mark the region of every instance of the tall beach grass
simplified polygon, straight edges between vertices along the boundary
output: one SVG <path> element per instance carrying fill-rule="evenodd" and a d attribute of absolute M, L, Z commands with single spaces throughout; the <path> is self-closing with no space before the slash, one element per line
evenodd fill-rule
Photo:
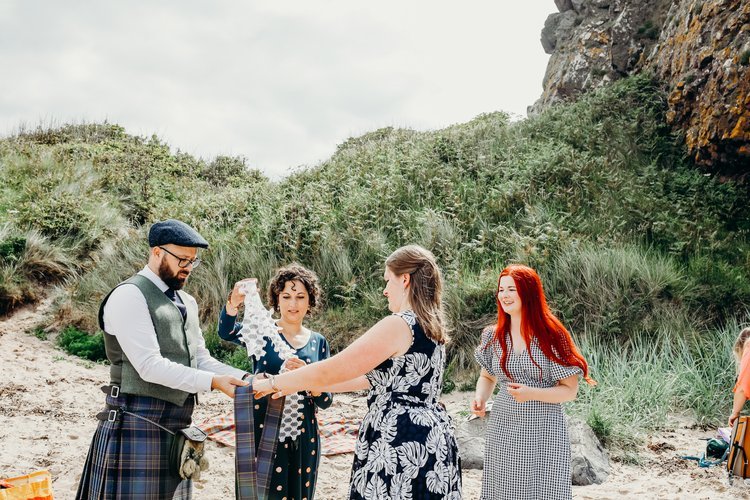
<path fill-rule="evenodd" d="M 264 288 L 276 267 L 296 261 L 317 271 L 324 288 L 324 307 L 309 323 L 328 337 L 334 349 L 341 349 L 388 312 L 382 293 L 383 262 L 398 246 L 418 242 L 434 251 L 446 281 L 445 301 L 451 332 L 447 386 L 467 387 L 478 373 L 472 356 L 482 328 L 495 320 L 494 290 L 499 271 L 512 261 L 531 265 L 541 273 L 553 308 L 581 344 L 600 385 L 584 389 L 570 410 L 582 414 L 611 446 L 625 449 L 649 429 L 667 425 L 670 412 L 685 411 L 709 425 L 725 419 L 733 369 L 726 348 L 750 306 L 750 186 L 705 174 L 687 158 L 682 141 L 665 124 L 666 99 L 657 82 L 639 75 L 533 117 L 512 124 L 505 113 L 486 113 L 467 123 L 425 132 L 389 127 L 344 140 L 326 162 L 299 169 L 281 181 L 271 182 L 241 158 L 221 157 L 208 161 L 173 151 L 157 137 L 135 137 L 113 124 L 84 124 L 26 129 L 0 140 L 0 314 L 40 298 L 51 283 L 63 289 L 56 320 L 95 334 L 98 303 L 112 287 L 145 265 L 147 257 L 146 233 L 152 221 L 176 217 L 196 227 L 211 243 L 186 287 L 198 300 L 208 345 L 219 358 L 243 364 L 242 352 L 220 341 L 215 333 L 216 318 L 234 281 L 256 276 Z"/>

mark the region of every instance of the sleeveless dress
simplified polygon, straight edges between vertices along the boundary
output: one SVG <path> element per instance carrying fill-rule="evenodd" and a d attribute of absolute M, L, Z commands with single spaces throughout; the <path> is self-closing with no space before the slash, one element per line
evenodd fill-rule
<path fill-rule="evenodd" d="M 445 361 L 445 346 L 428 338 L 411 311 L 396 314 L 410 326 L 414 342 L 404 355 L 386 360 L 366 375 L 372 387 L 368 395 L 368 411 L 360 427 L 351 477 L 350 498 L 371 500 L 394 499 L 461 499 L 462 480 L 458 450 L 449 415 L 438 399 L 441 393 Z"/>
<path fill-rule="evenodd" d="M 507 385 L 510 381 L 501 368 L 500 357 L 502 349 L 508 349 L 507 368 L 515 382 L 532 387 L 553 387 L 558 380 L 583 372 L 579 367 L 561 365 L 547 358 L 535 341 L 531 343 L 531 354 L 539 367 L 534 364 L 527 349 L 517 352 L 513 351 L 509 333 L 505 338 L 504 347 L 493 339 L 494 327 L 483 330 L 481 343 L 474 356 L 481 366 L 497 379 L 498 390 L 495 397 L 487 426 L 481 500 L 501 500 L 572 499 L 570 458 L 570 445 L 562 404 L 531 401 L 519 403 L 507 392 Z"/>

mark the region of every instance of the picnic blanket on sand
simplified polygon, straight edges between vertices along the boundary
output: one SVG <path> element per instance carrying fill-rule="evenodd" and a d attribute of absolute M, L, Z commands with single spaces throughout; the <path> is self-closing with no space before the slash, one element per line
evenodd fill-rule
<path fill-rule="evenodd" d="M 354 452 L 360 421 L 346 418 L 331 420 L 326 420 L 318 418 L 319 430 L 321 437 L 321 453 L 326 456 L 331 455 Z M 208 438 L 226 446 L 235 447 L 235 431 L 234 416 L 232 413 L 211 418 L 196 425 L 207 434 Z"/>

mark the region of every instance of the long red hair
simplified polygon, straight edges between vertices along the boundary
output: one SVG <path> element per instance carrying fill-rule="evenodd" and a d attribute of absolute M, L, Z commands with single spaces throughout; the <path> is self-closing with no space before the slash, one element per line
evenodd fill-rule
<path fill-rule="evenodd" d="M 511 318 L 502 308 L 498 295 L 501 277 L 509 276 L 514 280 L 521 303 L 521 333 L 532 361 L 541 371 L 541 368 L 532 355 L 531 346 L 534 338 L 547 358 L 563 366 L 576 366 L 582 368 L 584 379 L 591 385 L 597 384 L 589 375 L 588 364 L 576 346 L 569 332 L 551 311 L 546 301 L 540 277 L 532 268 L 521 265 L 510 265 L 503 270 L 499 277 L 495 297 L 497 305 L 498 317 L 493 339 L 503 348 L 500 355 L 501 367 L 508 378 L 512 380 L 506 366 L 508 354 L 505 340 L 510 331 Z"/>

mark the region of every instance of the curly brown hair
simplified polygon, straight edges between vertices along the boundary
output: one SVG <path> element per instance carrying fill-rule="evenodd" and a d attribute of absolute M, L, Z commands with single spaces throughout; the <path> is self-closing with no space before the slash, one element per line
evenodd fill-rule
<path fill-rule="evenodd" d="M 309 297 L 309 308 L 308 312 L 313 312 L 318 309 L 322 300 L 322 290 L 320 286 L 318 277 L 315 272 L 304 267 L 296 263 L 278 269 L 275 275 L 270 281 L 267 296 L 269 305 L 277 312 L 279 311 L 279 303 L 278 298 L 284 289 L 287 282 L 296 280 L 300 282 L 304 285 Z"/>

